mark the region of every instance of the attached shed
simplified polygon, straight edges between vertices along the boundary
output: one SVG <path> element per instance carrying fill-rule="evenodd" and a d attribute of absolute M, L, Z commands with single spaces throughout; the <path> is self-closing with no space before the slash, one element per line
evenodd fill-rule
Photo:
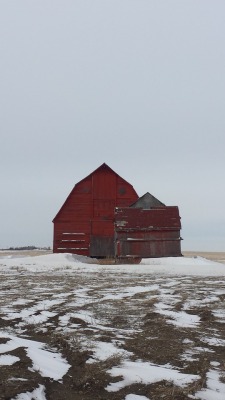
<path fill-rule="evenodd" d="M 129 207 L 115 208 L 115 224 L 116 258 L 137 258 L 181 256 L 180 235 L 181 224 L 180 221 L 179 210 L 177 206 L 166 206 L 148 192 Z"/>
<path fill-rule="evenodd" d="M 98 168 L 85 178 L 76 184 L 59 211 L 53 220 L 54 226 L 53 252 L 58 253 L 66 252 L 95 257 L 114 257 L 115 253 L 114 228 L 114 211 L 116 207 L 128 207 L 138 199 L 138 196 L 132 185 L 122 178 L 107 165 L 104 163 Z"/>

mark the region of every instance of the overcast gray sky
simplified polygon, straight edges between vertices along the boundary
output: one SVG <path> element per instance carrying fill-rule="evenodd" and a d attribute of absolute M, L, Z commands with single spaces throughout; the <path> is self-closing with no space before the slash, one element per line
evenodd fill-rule
<path fill-rule="evenodd" d="M 178 205 L 182 219 L 182 249 L 187 250 L 206 250 L 225 251 L 225 155 L 225 0 L 4 0 L 0 0 L 0 127 L 1 147 L 0 170 L 1 185 L 0 206 L 0 247 L 28 245 L 52 246 L 52 220 L 76 182 L 83 178 L 104 162 L 132 184 L 140 196 L 148 191 L 167 205 Z"/>

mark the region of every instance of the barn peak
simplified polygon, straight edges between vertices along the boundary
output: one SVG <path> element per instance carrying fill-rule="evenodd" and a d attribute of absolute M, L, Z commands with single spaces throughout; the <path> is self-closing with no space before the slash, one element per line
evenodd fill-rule
<path fill-rule="evenodd" d="M 109 172 L 113 174 L 119 178 L 121 179 L 128 184 L 130 183 L 128 182 L 116 172 L 107 164 L 105 162 L 102 164 L 93 171 L 87 176 L 84 178 L 79 182 L 77 183 L 80 183 L 86 179 L 94 175 L 99 172 L 105 173 Z"/>
<path fill-rule="evenodd" d="M 90 174 L 92 175 L 94 173 L 99 172 L 97 171 L 102 170 L 107 171 L 107 170 L 116 174 L 117 176 L 118 174 L 110 167 L 109 166 L 109 165 L 104 162 L 103 164 L 102 164 Z"/>

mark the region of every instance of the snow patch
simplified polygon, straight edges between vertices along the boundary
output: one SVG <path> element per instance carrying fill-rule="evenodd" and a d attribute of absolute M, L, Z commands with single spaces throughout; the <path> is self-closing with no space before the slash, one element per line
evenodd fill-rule
<path fill-rule="evenodd" d="M 14 270 L 22 268 L 24 270 L 39 272 L 49 270 L 70 268 L 74 269 L 78 269 L 89 273 L 96 272 L 96 267 L 99 273 L 100 271 L 114 273 L 145 274 L 187 275 L 192 276 L 225 276 L 225 265 L 220 263 L 207 260 L 201 257 L 192 258 L 184 257 L 155 258 L 145 259 L 142 260 L 141 264 L 137 265 L 96 265 L 97 261 L 88 257 L 78 255 L 69 253 L 56 253 L 54 254 L 42 255 L 31 257 L 16 258 L 10 259 L 6 258 L 1 260 L 5 262 L 0 267 Z"/>
<path fill-rule="evenodd" d="M 43 385 L 39 385 L 39 387 L 35 389 L 31 392 L 22 393 L 18 395 L 13 399 L 11 400 L 47 400 L 45 394 L 45 388 Z"/>
<path fill-rule="evenodd" d="M 11 365 L 21 360 L 18 357 L 9 355 L 1 355 L 0 358 L 0 364 L 1 366 L 6 365 Z"/>
<path fill-rule="evenodd" d="M 173 369 L 168 365 L 161 366 L 150 363 L 142 362 L 138 362 L 125 361 L 118 367 L 114 367 L 110 370 L 106 371 L 113 377 L 122 376 L 124 380 L 109 384 L 105 389 L 110 392 L 115 392 L 127 386 L 137 383 L 146 384 L 150 384 L 164 380 L 172 381 L 176 385 L 183 387 L 196 380 L 200 378 L 198 375 L 183 374 L 178 371 Z"/>
<path fill-rule="evenodd" d="M 202 390 L 195 393 L 196 398 L 203 400 L 224 400 L 225 398 L 225 384 L 220 381 L 220 375 L 221 375 L 218 371 L 214 370 L 210 370 L 207 374 L 207 388 Z"/>
<path fill-rule="evenodd" d="M 97 361 L 104 361 L 111 357 L 116 356 L 123 356 L 121 357 L 129 356 L 132 354 L 131 353 L 127 351 L 122 349 L 118 349 L 113 343 L 101 342 L 97 342 L 99 343 L 93 343 L 94 347 L 92 350 L 93 352 L 92 358 L 88 359 L 87 363 L 91 364 Z"/>
<path fill-rule="evenodd" d="M 5 344 L 0 344 L 0 354 L 7 352 L 5 351 L 10 351 L 14 350 L 19 347 L 23 347 L 26 349 L 27 355 L 31 360 L 33 364 L 32 369 L 33 371 L 37 371 L 42 376 L 51 378 L 55 380 L 60 380 L 66 374 L 70 367 L 66 360 L 62 358 L 61 354 L 48 351 L 44 349 L 45 345 L 44 343 L 34 341 L 13 336 L 5 332 L 0 332 L 0 337 L 5 338 L 11 339 Z"/>
<path fill-rule="evenodd" d="M 130 394 L 126 396 L 125 399 L 126 400 L 148 400 L 150 399 L 145 396 L 143 396 L 132 394 Z"/>

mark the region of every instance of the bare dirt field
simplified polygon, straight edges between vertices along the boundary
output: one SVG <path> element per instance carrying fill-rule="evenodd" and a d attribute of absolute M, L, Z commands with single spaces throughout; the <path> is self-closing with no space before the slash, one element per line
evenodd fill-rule
<path fill-rule="evenodd" d="M 210 375 L 215 375 L 219 385 L 225 385 L 225 282 L 223 277 L 168 276 L 158 275 L 121 273 L 98 271 L 85 273 L 77 268 L 76 272 L 69 269 L 41 272 L 33 272 L 16 266 L 9 271 L 4 268 L 4 260 L 0 260 L 0 355 L 4 354 L 4 346 L 8 347 L 7 355 L 13 357 L 15 362 L 9 365 L 1 365 L 0 399 L 81 400 L 128 400 L 137 395 L 136 399 L 169 400 L 206 399 L 200 395 L 208 390 Z M 138 381 L 123 383 L 125 379 L 122 371 L 116 369 L 121 365 L 129 365 L 131 369 L 135 365 L 149 367 L 178 373 L 182 376 L 195 376 L 194 380 L 183 386 L 166 376 L 147 384 L 140 368 Z M 58 353 L 66 360 L 70 367 L 61 379 L 47 375 L 40 366 L 35 365 L 33 351 L 40 346 L 54 355 Z M 33 393 L 38 388 L 44 388 L 44 396 L 16 397 L 22 393 Z M 18 342 L 18 337 L 30 342 Z M 219 258 L 224 257 L 224 253 L 220 253 Z M 214 257 L 214 253 L 210 253 L 209 257 Z"/>

